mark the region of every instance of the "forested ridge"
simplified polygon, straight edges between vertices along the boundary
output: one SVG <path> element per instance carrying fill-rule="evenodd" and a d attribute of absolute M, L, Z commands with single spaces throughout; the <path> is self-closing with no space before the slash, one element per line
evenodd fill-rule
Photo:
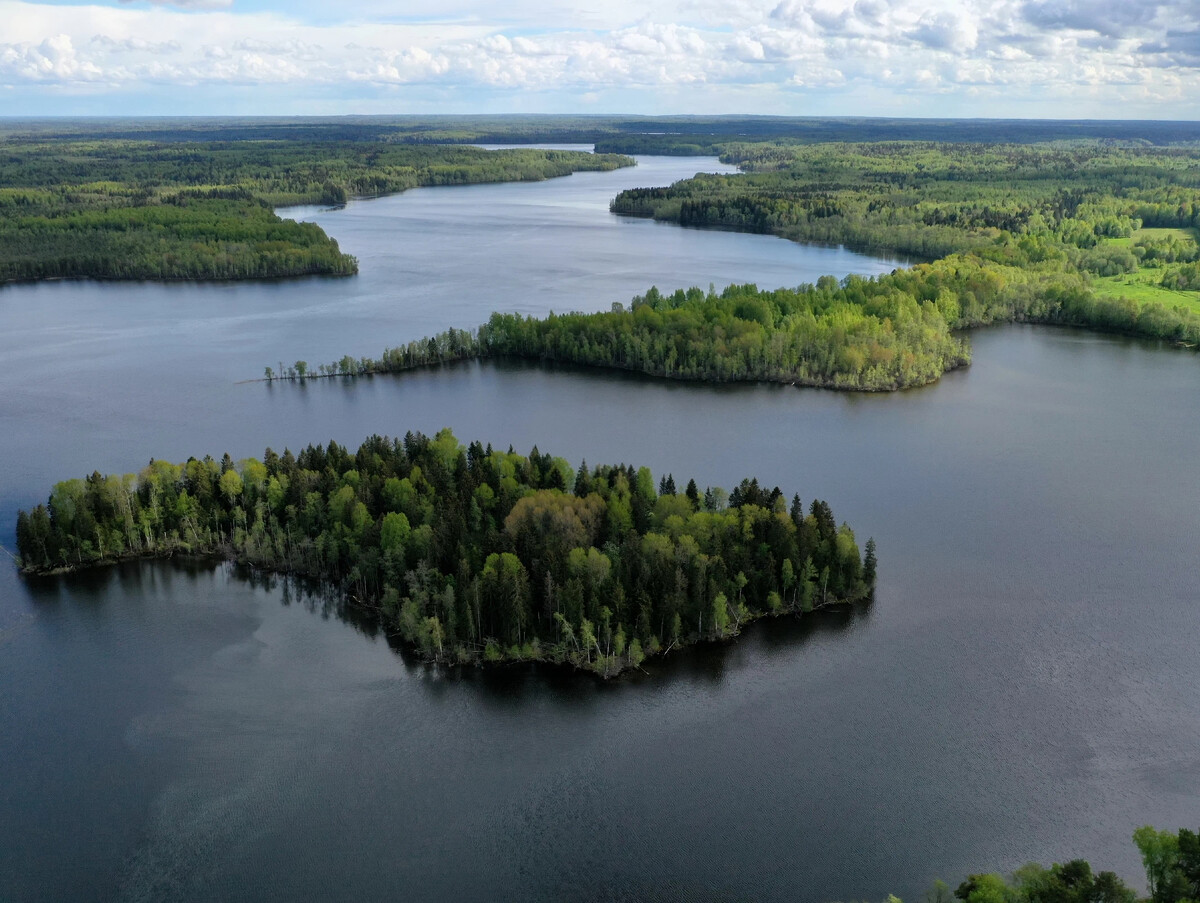
<path fill-rule="evenodd" d="M 339 204 L 350 198 L 400 192 L 413 187 L 546 179 L 582 170 L 606 170 L 633 164 L 630 158 L 563 151 L 525 149 L 494 151 L 462 146 L 402 146 L 385 143 L 334 141 L 153 142 L 126 140 L 39 140 L 11 138 L 0 142 L 0 282 L 77 277 L 120 279 L 245 279 L 308 275 L 350 275 L 358 264 L 315 224 L 299 223 L 277 217 L 272 206 L 306 203 Z"/>
<path fill-rule="evenodd" d="M 640 664 L 645 657 L 691 642 L 734 636 L 750 620 L 866 597 L 875 585 L 876 558 L 873 540 L 861 555 L 854 532 L 822 501 L 803 502 L 747 478 L 730 492 L 678 483 L 670 474 L 655 482 L 649 469 L 622 465 L 572 468 L 564 459 L 532 450 L 527 456 L 474 443 L 464 448 L 448 429 L 431 438 L 409 432 L 402 441 L 372 436 L 354 453 L 334 443 L 239 461 L 192 458 L 180 465 L 153 460 L 140 473 L 69 480 L 55 485 L 46 504 L 18 514 L 17 537 L 21 566 L 29 574 L 81 568 L 126 558 L 192 554 L 219 556 L 271 570 L 326 579 L 358 603 L 377 611 L 386 625 L 432 660 L 447 662 L 540 660 L 586 668 L 606 676 Z"/>

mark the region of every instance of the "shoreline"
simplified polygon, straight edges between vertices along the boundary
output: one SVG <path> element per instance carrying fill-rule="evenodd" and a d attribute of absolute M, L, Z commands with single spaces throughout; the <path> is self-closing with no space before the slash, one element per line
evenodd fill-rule
<path fill-rule="evenodd" d="M 339 373 L 308 373 L 304 376 L 292 375 L 250 378 L 236 381 L 235 385 L 286 382 L 302 384 L 309 380 L 342 378 L 350 380 L 378 376 L 396 376 L 423 370 L 433 370 L 443 366 L 469 362 L 515 361 L 535 365 L 563 365 L 596 371 L 634 374 L 655 380 L 713 386 L 748 385 L 774 385 L 801 388 L 821 389 L 839 392 L 857 392 L 873 394 L 886 394 L 927 387 L 937 383 L 945 374 L 969 367 L 971 363 L 970 359 L 959 361 L 929 380 L 909 383 L 872 386 L 861 386 L 803 377 L 713 379 L 654 372 L 634 367 L 600 364 L 535 355 L 527 356 L 517 354 L 499 353 L 495 354 L 473 354 L 400 368 L 370 368 L 357 372 Z"/>
<path fill-rule="evenodd" d="M 357 598 L 328 578 L 290 569 L 266 567 L 221 551 L 198 551 L 173 549 L 150 554 L 140 553 L 106 558 L 48 569 L 31 568 L 17 565 L 22 578 L 36 580 L 60 578 L 138 562 L 189 561 L 219 565 L 227 564 L 247 568 L 255 573 L 279 576 L 291 580 L 307 580 L 322 585 L 337 596 L 341 604 L 372 618 L 388 638 L 389 644 L 394 641 L 425 664 L 448 668 L 473 668 L 484 670 L 527 664 L 540 664 L 591 675 L 606 681 L 640 670 L 644 662 L 665 657 L 673 651 L 711 644 L 725 644 L 735 642 L 749 625 L 765 620 L 775 620 L 789 616 L 799 619 L 813 613 L 847 607 L 869 601 L 874 597 L 874 589 L 853 598 L 830 598 L 805 610 L 783 605 L 776 611 L 753 612 L 722 635 L 690 635 L 685 639 L 673 640 L 667 647 L 644 653 L 636 663 L 626 654 L 602 656 L 609 660 L 603 669 L 593 667 L 591 660 L 580 663 L 572 660 L 569 653 L 559 656 L 538 653 L 513 657 L 498 643 L 487 642 L 482 648 L 461 646 L 442 655 L 426 655 L 417 644 L 403 639 L 392 620 L 388 619 L 378 601 Z M 493 649 L 498 651 L 499 658 L 488 654 Z"/>

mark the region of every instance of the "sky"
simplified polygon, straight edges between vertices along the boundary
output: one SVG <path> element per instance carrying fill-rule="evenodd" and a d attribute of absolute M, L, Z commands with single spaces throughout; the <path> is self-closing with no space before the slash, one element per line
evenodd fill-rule
<path fill-rule="evenodd" d="M 671 113 L 1034 118 L 1200 119 L 1200 0 L 578 0 L 111 0 L 93 2 L 0 0 L 0 115 L 313 115 L 389 113 Z"/>

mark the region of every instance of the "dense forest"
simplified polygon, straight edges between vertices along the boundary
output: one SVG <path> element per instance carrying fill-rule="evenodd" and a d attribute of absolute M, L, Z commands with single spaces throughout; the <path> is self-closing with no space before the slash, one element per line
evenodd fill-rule
<path fill-rule="evenodd" d="M 1013 319 L 1087 326 L 1195 345 L 1200 337 L 1200 295 L 1195 292 L 1196 231 L 1200 224 L 1200 153 L 1190 149 L 1110 147 L 1098 145 L 957 145 L 916 143 L 792 146 L 744 143 L 727 146 L 722 158 L 746 171 L 736 176 L 701 175 L 668 187 L 624 192 L 613 201 L 613 211 L 696 226 L 773 233 L 795 240 L 839 243 L 863 250 L 899 253 L 934 263 L 914 267 L 915 280 L 952 293 L 941 307 L 951 330 Z M 946 273 L 974 273 L 971 284 L 944 283 Z M 927 291 L 913 297 L 933 299 Z"/>
<path fill-rule="evenodd" d="M 1176 832 L 1144 826 L 1132 833 L 1145 869 L 1149 896 L 1141 897 L 1111 870 L 1094 873 L 1089 861 L 1078 859 L 1046 868 L 1036 863 L 1025 865 L 1007 877 L 996 873 L 972 874 L 952 892 L 944 882 L 936 881 L 925 896 L 925 903 L 953 903 L 958 900 L 968 903 L 1139 903 L 1198 903 L 1200 899 L 1200 833 L 1184 828 Z M 889 897 L 885 903 L 900 903 L 897 897 Z"/>
<path fill-rule="evenodd" d="M 745 170 L 739 175 L 700 175 L 668 187 L 625 191 L 612 202 L 614 212 L 701 226 L 776 233 L 795 240 L 835 242 L 869 250 L 886 250 L 929 260 L 972 250 L 1004 262 L 1041 263 L 1051 258 L 1094 273 L 1105 238 L 1129 237 L 1140 226 L 1190 228 L 1200 224 L 1200 151 L 1185 149 L 1036 145 L 992 145 L 898 143 L 791 145 L 738 143 L 726 145 L 721 159 Z"/>
<path fill-rule="evenodd" d="M 636 371 L 660 377 L 710 382 L 765 381 L 853 390 L 884 391 L 926 384 L 970 360 L 970 348 L 955 330 L 1014 320 L 1091 328 L 1151 336 L 1191 345 L 1200 344 L 1200 308 L 1168 308 L 1156 301 L 1142 303 L 1100 295 L 1089 287 L 1086 275 L 1033 266 L 993 263 L 974 255 L 954 256 L 877 277 L 824 278 L 796 289 L 761 290 L 752 285 L 731 285 L 718 294 L 694 288 L 666 295 L 654 289 L 606 312 L 525 317 L 514 314 L 495 314 L 476 330 L 453 330 L 385 350 L 379 358 L 345 356 L 337 361 L 312 367 L 306 361 L 264 370 L 268 380 L 403 372 L 455 361 L 501 357 L 571 363 Z M 1190 278 L 1195 268 L 1185 264 L 1179 278 Z"/>
<path fill-rule="evenodd" d="M 127 558 L 187 553 L 220 556 L 263 568 L 328 580 L 359 604 L 378 611 L 386 625 L 432 660 L 450 662 L 537 660 L 569 664 L 609 676 L 678 645 L 736 635 L 747 622 L 764 615 L 800 612 L 869 595 L 875 582 L 876 556 L 873 540 L 861 555 L 855 535 L 823 501 L 802 502 L 747 478 L 730 492 L 664 476 L 656 483 L 647 467 L 578 465 L 533 449 L 528 455 L 460 443 L 447 429 L 432 438 L 410 432 L 402 441 L 372 436 L 354 454 L 335 443 L 239 461 L 192 458 L 182 465 L 154 460 L 137 475 L 93 475 L 56 484 L 46 504 L 18 515 L 17 538 L 21 564 L 29 574 L 71 569 Z"/>
<path fill-rule="evenodd" d="M 852 278 L 840 284 L 830 276 L 795 290 L 762 291 L 751 285 L 731 285 L 719 294 L 694 288 L 665 295 L 653 288 L 627 307 L 618 303 L 609 312 L 556 315 L 540 318 L 497 313 L 475 331 L 451 329 L 432 337 L 385 350 L 379 358 L 346 358 L 313 367 L 306 361 L 264 370 L 268 380 L 401 372 L 454 361 L 500 357 L 572 363 L 637 371 L 666 378 L 715 382 L 755 380 L 862 390 L 889 390 L 928 383 L 970 360 L 965 343 L 952 335 L 937 304 L 946 302 L 936 289 L 930 302 L 913 299 L 901 273 L 878 281 Z"/>
<path fill-rule="evenodd" d="M 525 149 L 496 151 L 460 146 L 420 146 L 340 141 L 151 142 L 127 140 L 39 140 L 11 137 L 0 142 L 0 282 L 71 277 L 122 279 L 245 279 L 308 275 L 350 275 L 358 264 L 316 225 L 281 219 L 272 206 L 303 203 L 340 204 L 352 197 L 381 195 L 420 186 L 545 179 L 583 170 L 606 170 L 633 164 L 630 158 L 563 151 Z"/>

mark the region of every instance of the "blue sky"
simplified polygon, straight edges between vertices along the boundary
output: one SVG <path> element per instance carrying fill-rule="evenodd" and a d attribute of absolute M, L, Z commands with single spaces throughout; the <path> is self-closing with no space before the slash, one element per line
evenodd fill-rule
<path fill-rule="evenodd" d="M 289 114 L 483 112 L 771 113 L 775 114 L 1200 119 L 1200 0 L 665 0 L 506 0 L 502 3 L 473 0 L 294 0 L 105 0 L 98 2 L 0 0 L 0 115 Z"/>

